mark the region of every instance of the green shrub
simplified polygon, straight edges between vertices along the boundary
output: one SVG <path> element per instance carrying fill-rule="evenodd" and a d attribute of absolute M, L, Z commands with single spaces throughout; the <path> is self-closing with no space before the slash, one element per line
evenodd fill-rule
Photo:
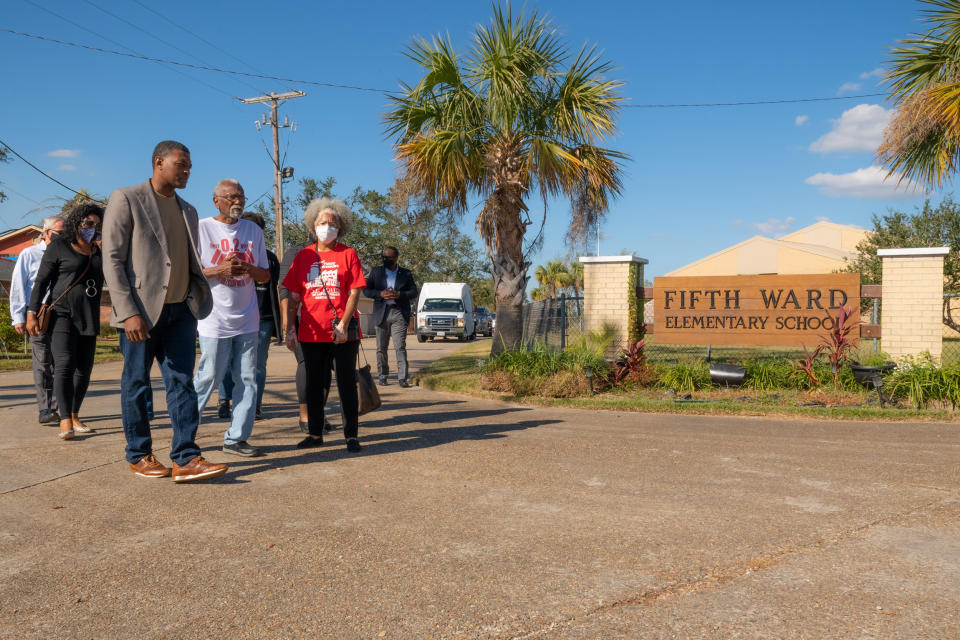
<path fill-rule="evenodd" d="M 708 388 L 711 384 L 708 365 L 702 359 L 694 362 L 680 361 L 663 369 L 660 375 L 660 384 L 667 388 L 671 388 L 679 392 L 691 392 L 702 389 Z"/>
<path fill-rule="evenodd" d="M 944 399 L 944 377 L 940 367 L 928 353 L 920 356 L 905 356 L 898 361 L 897 368 L 891 378 L 891 395 L 907 398 L 916 409 L 926 408 L 931 400 Z"/>
<path fill-rule="evenodd" d="M 10 313 L 8 300 L 5 297 L 0 299 L 0 355 L 8 358 L 10 353 L 15 353 L 22 352 L 24 345 L 24 338 L 13 329 Z"/>
<path fill-rule="evenodd" d="M 590 366 L 598 378 L 606 378 L 610 367 L 606 360 L 605 356 L 613 341 L 613 334 L 611 330 L 605 329 L 580 338 L 579 342 L 561 350 L 551 348 L 541 341 L 536 341 L 529 350 L 505 350 L 492 357 L 483 369 L 484 374 L 499 371 L 505 371 L 522 380 L 530 380 L 553 375 L 562 372 L 583 373 L 585 367 Z"/>
<path fill-rule="evenodd" d="M 752 359 L 744 362 L 743 366 L 746 370 L 744 381 L 744 386 L 753 389 L 765 391 L 771 389 L 792 387 L 791 374 L 794 368 L 790 362 L 781 359 L 767 360 Z"/>
<path fill-rule="evenodd" d="M 960 405 L 960 363 L 956 362 L 952 362 L 942 366 L 940 370 L 941 378 L 941 399 L 946 402 L 949 402 L 954 410 Z"/>

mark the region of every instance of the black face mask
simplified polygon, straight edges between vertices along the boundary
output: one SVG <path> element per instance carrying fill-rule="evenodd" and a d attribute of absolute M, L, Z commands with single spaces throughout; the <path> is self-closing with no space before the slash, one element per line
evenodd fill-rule
<path fill-rule="evenodd" d="M 395 269 L 397 262 L 386 257 L 382 257 L 383 264 L 384 268 L 391 271 Z"/>

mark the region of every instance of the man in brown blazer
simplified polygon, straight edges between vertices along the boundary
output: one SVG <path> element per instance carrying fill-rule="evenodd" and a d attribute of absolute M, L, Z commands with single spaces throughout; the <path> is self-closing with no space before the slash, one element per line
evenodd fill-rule
<path fill-rule="evenodd" d="M 205 462 L 195 441 L 199 420 L 197 397 L 193 382 L 197 320 L 208 315 L 212 307 L 211 291 L 200 266 L 196 245 L 198 214 L 194 207 L 176 195 L 175 190 L 185 188 L 192 168 L 189 149 L 177 141 L 160 141 L 152 155 L 153 174 L 149 180 L 139 185 L 118 189 L 111 195 L 103 222 L 103 269 L 113 308 L 111 322 L 119 331 L 124 364 L 121 380 L 122 421 L 127 443 L 126 454 L 132 473 L 145 478 L 161 478 L 172 473 L 153 456 L 147 408 L 152 364 L 157 359 L 166 389 L 167 407 L 173 430 L 171 452 L 173 481 L 180 482 L 213 478 L 225 474 L 226 465 Z"/>

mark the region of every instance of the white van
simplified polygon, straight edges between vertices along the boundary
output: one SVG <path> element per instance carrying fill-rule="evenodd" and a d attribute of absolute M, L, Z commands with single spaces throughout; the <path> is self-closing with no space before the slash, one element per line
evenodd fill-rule
<path fill-rule="evenodd" d="M 419 342 L 426 342 L 428 339 L 454 337 L 461 341 L 474 338 L 476 334 L 474 309 L 471 291 L 468 285 L 463 283 L 443 283 L 435 282 L 422 284 L 417 307 L 417 337 Z"/>

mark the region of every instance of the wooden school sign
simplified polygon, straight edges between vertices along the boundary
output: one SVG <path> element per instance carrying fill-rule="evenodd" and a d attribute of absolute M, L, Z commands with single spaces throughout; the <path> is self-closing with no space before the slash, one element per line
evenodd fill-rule
<path fill-rule="evenodd" d="M 843 306 L 855 311 L 855 317 L 859 318 L 860 300 L 860 275 L 855 273 L 834 274 L 679 277 L 654 278 L 654 340 L 662 344 L 760 345 L 767 346 L 816 346 L 835 323 L 838 309 Z M 855 330 L 848 336 L 855 344 L 860 338 L 859 332 Z"/>

